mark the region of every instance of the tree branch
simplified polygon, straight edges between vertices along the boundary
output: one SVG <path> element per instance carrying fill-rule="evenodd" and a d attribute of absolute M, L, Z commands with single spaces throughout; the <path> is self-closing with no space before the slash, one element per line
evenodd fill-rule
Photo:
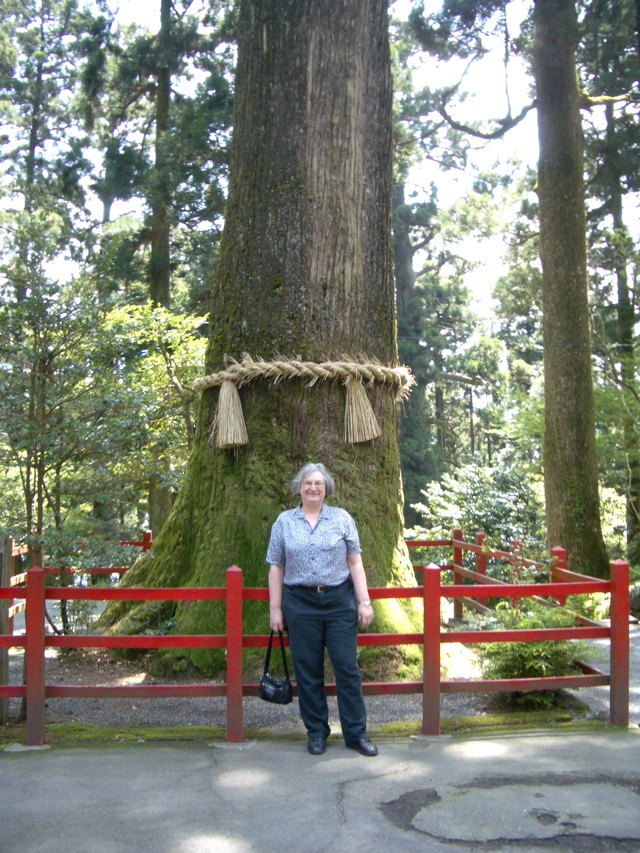
<path fill-rule="evenodd" d="M 639 101 L 638 97 L 629 92 L 613 96 L 608 96 L 602 95 L 594 97 L 583 91 L 580 96 L 580 105 L 581 109 L 590 109 L 595 106 L 624 102 L 635 103 Z"/>
<path fill-rule="evenodd" d="M 456 122 L 448 113 L 446 109 L 446 96 L 443 96 L 442 102 L 438 112 L 442 116 L 452 129 L 468 134 L 477 138 L 488 140 L 496 139 L 501 137 L 508 131 L 522 122 L 529 112 L 537 107 L 537 103 L 535 100 L 523 108 L 518 115 L 514 116 L 508 115 L 504 118 L 495 120 L 500 127 L 491 132 L 484 132 L 467 125 Z"/>
<path fill-rule="evenodd" d="M 472 386 L 483 385 L 485 384 L 485 380 L 480 377 L 472 377 L 457 373 L 450 373 L 440 372 L 436 378 L 454 381 Z"/>

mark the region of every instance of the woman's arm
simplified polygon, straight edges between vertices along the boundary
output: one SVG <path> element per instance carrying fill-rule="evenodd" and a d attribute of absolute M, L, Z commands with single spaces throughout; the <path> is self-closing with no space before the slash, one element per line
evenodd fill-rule
<path fill-rule="evenodd" d="M 268 580 L 270 608 L 270 628 L 274 631 L 284 631 L 284 617 L 282 611 L 282 603 L 283 581 L 285 568 L 279 564 L 271 563 Z"/>
<path fill-rule="evenodd" d="M 358 603 L 358 622 L 362 628 L 368 628 L 374 617 L 374 612 L 370 603 L 366 576 L 360 552 L 355 554 L 347 554 L 346 559 L 347 563 L 354 586 L 355 595 Z"/>

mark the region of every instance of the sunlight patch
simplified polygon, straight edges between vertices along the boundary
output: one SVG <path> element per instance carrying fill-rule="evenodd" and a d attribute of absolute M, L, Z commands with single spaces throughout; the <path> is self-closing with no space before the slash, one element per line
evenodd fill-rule
<path fill-rule="evenodd" d="M 255 850 L 255 846 L 247 840 L 233 837 L 216 834 L 205 834 L 188 837 L 177 849 L 177 853 L 250 853 Z"/>
<path fill-rule="evenodd" d="M 216 787 L 228 789 L 240 789 L 245 790 L 249 788 L 257 788 L 271 783 L 272 779 L 272 774 L 260 770 L 252 769 L 250 770 L 240 770 L 223 773 L 215 779 L 215 783 Z"/>

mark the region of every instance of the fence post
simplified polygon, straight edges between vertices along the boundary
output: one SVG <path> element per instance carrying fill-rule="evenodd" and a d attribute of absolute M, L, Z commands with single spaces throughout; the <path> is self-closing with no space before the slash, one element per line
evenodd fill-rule
<path fill-rule="evenodd" d="M 556 578 L 554 569 L 557 568 L 566 570 L 567 564 L 567 553 L 566 549 L 560 546 L 555 546 L 551 551 L 552 560 L 550 573 L 552 582 L 564 581 L 564 578 Z M 566 596 L 562 595 L 555 595 L 561 607 L 566 604 Z"/>
<path fill-rule="evenodd" d="M 462 566 L 463 556 L 462 549 L 456 545 L 456 541 L 462 541 L 462 529 L 455 529 L 452 531 L 453 547 L 453 562 L 454 566 Z M 462 620 L 463 610 L 462 601 L 458 598 L 454 599 L 453 614 L 455 620 Z M 453 578 L 453 585 L 463 584 L 463 576 L 456 572 L 454 567 Z"/>
<path fill-rule="evenodd" d="M 45 649 L 45 618 L 44 609 L 45 573 L 42 568 L 35 567 L 27 571 L 25 627 L 26 631 L 26 650 L 25 654 L 26 670 L 26 745 L 31 746 L 39 746 L 44 743 L 45 685 L 44 671 Z"/>
<path fill-rule="evenodd" d="M 440 610 L 441 582 L 439 565 L 429 564 L 423 570 L 424 633 L 423 640 L 423 719 L 422 734 L 427 735 L 440 735 Z"/>
<path fill-rule="evenodd" d="M 243 597 L 242 593 L 243 585 L 242 570 L 235 565 L 227 569 L 226 576 L 227 591 L 226 600 L 227 610 L 226 614 L 227 656 L 226 664 L 227 734 L 227 742 L 234 743 L 240 743 L 243 739 L 243 714 L 242 701 L 243 693 L 242 670 L 242 651 Z"/>
<path fill-rule="evenodd" d="M 9 535 L 0 540 L 0 587 L 9 587 L 11 574 L 13 545 L 13 540 Z M 9 599 L 0 599 L 0 635 L 9 634 L 9 607 L 11 603 Z M 9 648 L 0 648 L 0 685 L 8 685 L 9 681 L 8 672 Z M 8 719 L 9 698 L 0 698 L 0 724 L 6 723 Z"/>
<path fill-rule="evenodd" d="M 142 552 L 145 553 L 151 549 L 153 540 L 152 530 L 147 530 L 142 532 Z"/>
<path fill-rule="evenodd" d="M 611 562 L 610 569 L 611 592 L 610 613 L 610 724 L 628 726 L 629 722 L 629 562 L 619 559 Z"/>

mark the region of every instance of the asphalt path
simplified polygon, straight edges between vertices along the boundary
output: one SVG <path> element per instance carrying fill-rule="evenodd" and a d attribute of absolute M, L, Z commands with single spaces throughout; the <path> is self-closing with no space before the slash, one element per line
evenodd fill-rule
<path fill-rule="evenodd" d="M 351 853 L 369 851 L 413 853 L 455 853 L 459 851 L 640 851 L 640 728 L 574 734 L 539 732 L 513 736 L 379 740 L 380 755 L 369 759 L 345 748 L 339 738 L 331 738 L 325 755 L 310 756 L 303 742 L 263 740 L 234 745 L 219 743 L 149 745 L 142 742 L 118 746 L 6 751 L 0 754 L 0 850 L 4 853 L 264 853 Z"/>
<path fill-rule="evenodd" d="M 629 717 L 630 725 L 636 727 L 640 726 L 640 623 L 632 618 L 629 629 Z M 592 717 L 609 718 L 609 686 L 602 687 L 584 688 L 571 692 L 582 702 L 589 706 Z M 609 639 L 604 639 L 588 641 L 596 651 L 596 655 L 590 662 L 599 669 L 609 672 Z"/>
<path fill-rule="evenodd" d="M 332 736 L 324 756 L 310 756 L 303 741 L 286 738 L 252 741 L 232 746 L 221 741 L 151 745 L 142 741 L 114 746 L 27 748 L 17 743 L 0 752 L 0 853 L 234 853 L 353 853 L 363 851 L 391 853 L 456 853 L 460 851 L 632 851 L 640 853 L 640 625 L 630 624 L 630 728 L 577 733 L 534 732 L 529 734 L 378 740 L 380 755 L 367 759 L 344 747 L 340 737 Z M 592 716 L 607 716 L 610 691 L 605 687 L 577 691 L 578 697 L 590 706 Z"/>

